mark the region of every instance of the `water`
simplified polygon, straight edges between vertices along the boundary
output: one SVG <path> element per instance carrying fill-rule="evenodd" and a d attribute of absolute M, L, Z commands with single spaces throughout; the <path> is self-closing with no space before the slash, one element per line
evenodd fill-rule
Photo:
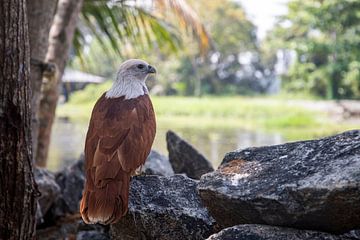
<path fill-rule="evenodd" d="M 230 151 L 244 148 L 257 146 L 278 144 L 282 143 L 286 140 L 279 134 L 271 134 L 255 131 L 249 131 L 241 129 L 235 129 L 231 130 L 225 129 L 221 129 L 201 130 L 193 128 L 177 128 L 176 126 L 170 129 L 175 132 L 190 143 L 208 159 L 216 167 L 220 164 L 225 154 Z M 54 124 L 50 147 L 48 166 L 49 170 L 57 171 L 71 164 L 78 159 L 84 148 L 84 143 L 88 125 L 87 123 L 70 122 L 65 120 L 57 119 Z M 158 124 L 156 137 L 154 143 L 153 148 L 163 154 L 168 155 L 166 147 L 166 133 L 169 129 L 165 128 Z"/>

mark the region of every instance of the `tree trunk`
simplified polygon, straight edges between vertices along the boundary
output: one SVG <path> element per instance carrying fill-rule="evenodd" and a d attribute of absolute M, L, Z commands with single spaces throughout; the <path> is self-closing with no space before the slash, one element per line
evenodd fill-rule
<path fill-rule="evenodd" d="M 29 73 L 29 63 L 30 59 L 26 8 L 26 4 L 25 0 L 2 0 L 0 4 L 0 72 L 1 76 L 0 81 L 0 193 L 0 239 L 33 239 L 35 228 L 36 198 L 37 193 L 32 171 L 31 136 L 30 130 L 31 118 L 31 107 Z"/>
<path fill-rule="evenodd" d="M 57 11 L 50 31 L 49 42 L 49 46 L 46 58 L 47 63 L 48 62 L 56 63 L 57 69 L 55 73 L 44 76 L 43 90 L 40 105 L 39 118 L 40 122 L 36 160 L 37 165 L 42 166 L 46 166 L 46 162 L 50 143 L 51 130 L 54 119 L 58 99 L 61 80 L 68 57 L 70 48 L 74 34 L 78 17 L 82 6 L 83 0 L 59 0 L 58 2 Z"/>
<path fill-rule="evenodd" d="M 45 59 L 48 48 L 48 41 L 50 28 L 54 17 L 57 3 L 57 0 L 27 0 L 27 11 L 29 26 L 30 57 L 31 68 L 30 71 L 31 95 L 32 117 L 32 141 L 33 153 L 37 152 L 37 143 L 39 124 L 38 117 L 38 113 L 40 101 L 42 77 L 45 66 Z M 35 154 L 33 156 L 35 159 Z"/>

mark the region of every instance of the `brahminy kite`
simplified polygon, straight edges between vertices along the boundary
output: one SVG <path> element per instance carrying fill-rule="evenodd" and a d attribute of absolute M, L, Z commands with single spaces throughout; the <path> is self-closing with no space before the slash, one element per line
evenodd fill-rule
<path fill-rule="evenodd" d="M 144 61 L 137 59 L 130 59 L 121 64 L 114 83 L 111 88 L 100 97 L 93 108 L 85 143 L 85 168 L 86 180 L 80 207 L 80 212 L 84 221 L 89 224 L 99 223 L 104 224 L 109 224 L 117 222 L 121 217 L 125 215 L 128 209 L 128 204 L 130 177 L 134 174 L 137 169 L 143 165 L 151 149 L 155 135 L 156 129 L 155 115 L 153 108 L 145 82 L 148 76 L 156 73 L 156 69 Z"/>

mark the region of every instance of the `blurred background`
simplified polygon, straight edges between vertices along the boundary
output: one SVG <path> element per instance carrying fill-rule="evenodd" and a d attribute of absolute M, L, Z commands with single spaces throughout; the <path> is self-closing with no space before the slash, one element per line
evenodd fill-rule
<path fill-rule="evenodd" d="M 165 131 L 171 129 L 195 146 L 201 152 L 217 167 L 225 153 L 235 149 L 262 145 L 279 144 L 284 142 L 317 138 L 360 127 L 360 34 L 360 0 L 220 0 L 151 0 L 93 1 L 85 0 L 80 11 L 69 57 L 59 90 L 60 94 L 52 130 L 47 167 L 52 170 L 59 170 L 75 161 L 83 151 L 85 137 L 92 108 L 99 96 L 110 87 L 120 63 L 129 58 L 142 58 L 157 68 L 157 76 L 147 81 L 157 116 L 157 134 L 153 148 L 166 155 Z"/>

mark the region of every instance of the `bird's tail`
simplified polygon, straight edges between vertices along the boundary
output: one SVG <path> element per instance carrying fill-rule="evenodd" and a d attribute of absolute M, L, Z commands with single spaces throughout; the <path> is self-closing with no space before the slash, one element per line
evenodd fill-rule
<path fill-rule="evenodd" d="M 128 209 L 129 184 L 130 182 L 130 173 L 126 172 L 121 169 L 119 171 L 114 178 L 110 178 L 96 179 L 95 176 L 97 172 L 97 169 L 93 168 L 93 170 L 89 169 L 86 175 L 86 181 L 82 199 L 80 205 L 80 213 L 85 223 L 90 224 L 100 223 L 103 224 L 111 224 L 117 222 L 121 217 L 125 215 Z"/>

